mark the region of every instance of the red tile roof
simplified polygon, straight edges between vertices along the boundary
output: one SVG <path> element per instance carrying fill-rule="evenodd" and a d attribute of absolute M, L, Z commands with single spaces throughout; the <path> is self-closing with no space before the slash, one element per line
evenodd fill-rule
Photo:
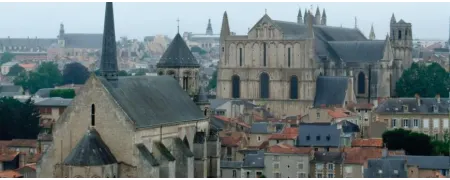
<path fill-rule="evenodd" d="M 339 118 L 348 117 L 351 115 L 345 113 L 350 111 L 348 111 L 342 108 L 336 108 L 334 109 L 328 109 L 328 114 L 333 118 Z"/>
<path fill-rule="evenodd" d="M 25 147 L 36 148 L 37 146 L 37 140 L 31 139 L 13 139 L 8 145 L 8 147 Z"/>
<path fill-rule="evenodd" d="M 297 138 L 298 134 L 298 128 L 285 128 L 283 132 L 281 133 L 272 134 L 269 138 L 269 140 L 295 140 Z"/>
<path fill-rule="evenodd" d="M 19 152 L 11 151 L 2 151 L 4 152 L 0 152 L 0 162 L 5 162 L 14 160 L 20 153 Z"/>
<path fill-rule="evenodd" d="M 240 140 L 240 138 L 235 138 L 231 136 L 227 136 L 223 137 L 220 137 L 221 141 L 221 145 L 223 146 L 230 147 L 235 147 L 239 146 Z"/>
<path fill-rule="evenodd" d="M 24 176 L 19 173 L 13 170 L 4 170 L 6 171 L 1 171 L 0 174 L 0 178 L 20 178 Z"/>
<path fill-rule="evenodd" d="M 267 152 L 272 153 L 284 153 L 289 154 L 307 154 L 311 152 L 312 148 L 310 147 L 295 147 L 291 145 L 287 144 L 279 144 L 275 145 L 268 147 Z"/>
<path fill-rule="evenodd" d="M 383 147 L 383 142 L 382 138 L 373 138 L 369 139 L 354 139 L 352 142 L 351 146 L 354 147 L 379 147 L 379 148 Z"/>
<path fill-rule="evenodd" d="M 344 162 L 350 164 L 364 164 L 368 159 L 372 159 L 381 158 L 382 156 L 382 148 L 376 148 L 374 147 L 368 148 L 354 147 L 350 147 L 348 148 L 344 148 L 345 155 L 345 159 Z M 405 155 L 403 151 L 389 151 L 388 154 L 391 155 Z"/>

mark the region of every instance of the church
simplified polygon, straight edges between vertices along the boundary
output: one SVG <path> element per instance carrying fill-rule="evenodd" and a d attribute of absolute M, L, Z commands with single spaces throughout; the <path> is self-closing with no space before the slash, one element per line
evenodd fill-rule
<path fill-rule="evenodd" d="M 390 32 L 383 40 L 375 40 L 373 31 L 369 39 L 357 28 L 334 27 L 327 25 L 327 16 L 324 9 L 321 15 L 318 7 L 314 16 L 311 11 L 305 10 L 305 15 L 299 10 L 296 22 L 274 20 L 266 13 L 260 19 L 249 31 L 247 35 L 234 35 L 230 33 L 230 27 L 227 13 L 224 12 L 220 36 L 220 59 L 218 67 L 217 98 L 230 99 L 235 98 L 253 100 L 259 104 L 265 104 L 277 116 L 305 114 L 311 106 L 315 96 L 317 76 L 345 76 L 353 79 L 354 84 L 354 91 L 358 100 L 367 102 L 382 98 L 394 96 L 396 82 L 405 68 L 409 67 L 412 62 L 412 25 L 402 20 L 397 21 L 393 14 L 390 21 Z"/>
<path fill-rule="evenodd" d="M 208 146 L 206 142 L 212 140 L 217 142 L 217 138 L 209 133 L 209 120 L 200 109 L 205 103 L 201 101 L 201 107 L 193 101 L 174 78 L 167 76 L 137 76 L 119 77 L 116 47 L 113 10 L 113 2 L 106 3 L 101 63 L 99 76 L 92 74 L 81 91 L 62 115 L 56 122 L 52 131 L 53 142 L 43 153 L 37 164 L 37 177 L 44 178 L 177 178 L 207 177 L 211 173 L 219 173 L 218 169 L 207 171 L 210 164 Z M 214 162 L 221 163 L 215 159 Z"/>

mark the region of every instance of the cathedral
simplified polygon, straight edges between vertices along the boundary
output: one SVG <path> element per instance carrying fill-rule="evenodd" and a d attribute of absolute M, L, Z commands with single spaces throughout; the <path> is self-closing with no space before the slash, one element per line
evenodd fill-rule
<path fill-rule="evenodd" d="M 320 76 L 344 76 L 353 78 L 355 95 L 359 101 L 367 101 L 394 96 L 395 83 L 399 78 L 404 69 L 409 67 L 412 62 L 412 25 L 402 20 L 397 21 L 393 14 L 390 21 L 390 33 L 384 39 L 376 40 L 373 30 L 368 38 L 357 28 L 334 27 L 327 25 L 327 16 L 325 10 L 321 13 L 318 7 L 314 16 L 311 11 L 305 10 L 305 15 L 299 10 L 296 23 L 271 19 L 268 14 L 264 14 L 260 20 L 249 30 L 247 35 L 234 35 L 230 33 L 230 27 L 227 13 L 224 12 L 220 36 L 220 59 L 218 67 L 217 98 L 230 99 L 235 98 L 253 100 L 259 104 L 265 104 L 277 116 L 305 114 L 311 106 L 316 92 L 316 79 Z"/>
<path fill-rule="evenodd" d="M 197 104 L 193 102 L 186 92 L 181 88 L 178 82 L 169 76 L 138 76 L 118 77 L 119 72 L 117 59 L 113 9 L 113 3 L 107 1 L 106 5 L 102 52 L 99 76 L 92 74 L 81 91 L 74 99 L 72 103 L 55 123 L 52 133 L 53 137 L 53 142 L 43 153 L 42 157 L 38 160 L 36 172 L 39 178 L 147 178 L 170 178 L 217 177 L 220 171 L 215 164 L 221 164 L 217 159 L 210 159 L 212 154 L 218 154 L 218 138 L 209 132 L 209 120 L 200 109 L 207 104 L 204 100 L 199 100 Z M 216 147 L 212 151 L 207 147 Z"/>

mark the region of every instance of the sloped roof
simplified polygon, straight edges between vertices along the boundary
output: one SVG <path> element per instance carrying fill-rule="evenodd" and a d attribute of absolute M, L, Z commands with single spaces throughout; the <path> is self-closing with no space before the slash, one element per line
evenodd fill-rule
<path fill-rule="evenodd" d="M 291 145 L 287 144 L 278 144 L 276 145 L 275 145 L 268 147 L 267 152 L 269 153 L 286 154 L 309 154 L 312 150 L 312 148 L 310 147 L 295 147 Z"/>
<path fill-rule="evenodd" d="M 94 34 L 74 33 L 67 33 L 69 34 L 64 34 L 65 46 L 65 47 L 70 48 L 82 48 L 97 49 L 101 49 L 102 47 L 103 38 L 103 34 Z"/>
<path fill-rule="evenodd" d="M 72 99 L 66 99 L 58 97 L 51 97 L 53 98 L 49 98 L 36 102 L 35 105 L 38 106 L 42 106 L 59 107 L 66 107 L 70 105 L 72 101 Z"/>
<path fill-rule="evenodd" d="M 264 151 L 257 151 L 257 153 L 255 154 L 247 154 L 244 159 L 242 167 L 245 168 L 264 168 Z"/>
<path fill-rule="evenodd" d="M 303 123 L 299 125 L 299 135 L 297 139 L 297 146 L 303 146 L 312 147 L 310 146 L 319 147 L 338 147 L 340 143 L 340 130 L 337 129 L 337 125 L 321 124 L 303 124 Z"/>
<path fill-rule="evenodd" d="M 220 163 L 220 168 L 225 168 L 240 169 L 242 166 L 243 162 L 241 161 L 227 161 L 221 160 Z"/>
<path fill-rule="evenodd" d="M 338 41 L 328 42 L 331 48 L 337 55 L 341 59 L 345 62 L 365 62 L 369 63 L 378 61 L 382 59 L 384 54 L 385 40 L 373 40 L 371 41 Z"/>
<path fill-rule="evenodd" d="M 268 132 L 268 125 L 270 124 L 263 122 L 259 123 L 256 123 L 252 124 L 250 131 L 253 134 L 268 134 L 271 132 Z"/>
<path fill-rule="evenodd" d="M 440 98 L 440 103 L 438 103 L 436 98 L 420 98 L 420 106 L 418 106 L 417 99 L 415 98 L 392 98 L 386 100 L 377 107 L 375 111 L 377 113 L 434 113 L 433 108 L 433 106 L 436 106 L 438 111 L 436 114 L 449 114 L 450 100 L 449 98 Z M 404 112 L 403 105 L 409 106 L 408 107 L 408 112 Z"/>
<path fill-rule="evenodd" d="M 142 128 L 153 127 L 159 125 L 205 119 L 203 113 L 190 98 L 186 92 L 182 90 L 179 84 L 173 77 L 167 76 L 129 76 L 127 77 L 119 77 L 117 83 L 117 87 L 113 87 L 105 78 L 101 77 L 99 78 L 107 89 L 131 120 L 134 121 L 137 128 Z"/>
<path fill-rule="evenodd" d="M 406 161 L 407 165 L 418 166 L 419 169 L 432 169 L 436 170 L 441 169 L 449 169 L 450 165 L 450 157 L 446 156 L 416 156 L 408 155 L 406 156 L 389 156 L 386 158 L 397 159 L 406 159 Z"/>
<path fill-rule="evenodd" d="M 407 172 L 405 167 L 406 163 L 406 159 L 391 159 L 382 158 L 378 159 L 369 159 L 368 162 L 368 168 L 364 170 L 364 178 L 407 178 Z"/>
<path fill-rule="evenodd" d="M 316 162 L 325 162 L 330 163 L 328 162 L 340 163 L 344 160 L 343 157 L 343 153 L 341 152 L 314 152 L 314 157 L 313 161 Z"/>
<path fill-rule="evenodd" d="M 21 90 L 21 86 L 9 85 L 0 85 L 0 92 L 20 92 Z"/>
<path fill-rule="evenodd" d="M 345 100 L 347 88 L 348 88 L 348 77 L 330 76 L 320 76 L 317 78 L 316 85 L 316 94 L 314 100 L 314 107 L 317 108 L 321 107 L 321 105 L 331 106 L 334 105 L 343 105 Z M 332 89 L 332 91 L 329 90 Z"/>
<path fill-rule="evenodd" d="M 177 33 L 177 34 L 172 41 L 160 59 L 157 65 L 158 68 L 170 68 L 191 67 L 197 68 L 200 67 L 200 66 L 187 45 L 179 33 Z"/>
<path fill-rule="evenodd" d="M 40 47 L 45 48 L 50 47 L 50 45 L 57 42 L 57 39 L 53 39 L 37 38 L 0 38 L 0 46 L 8 46 L 25 47 L 29 49 L 30 48 L 35 48 Z"/>
<path fill-rule="evenodd" d="M 118 162 L 115 157 L 112 153 L 107 145 L 103 141 L 99 133 L 93 128 L 89 128 L 89 129 L 75 147 L 66 158 L 63 163 L 66 165 L 77 166 L 95 166 L 113 164 Z"/>
<path fill-rule="evenodd" d="M 365 139 L 357 138 L 359 139 L 354 139 L 351 144 L 352 147 L 383 147 L 383 142 L 382 138 L 373 138 Z"/>

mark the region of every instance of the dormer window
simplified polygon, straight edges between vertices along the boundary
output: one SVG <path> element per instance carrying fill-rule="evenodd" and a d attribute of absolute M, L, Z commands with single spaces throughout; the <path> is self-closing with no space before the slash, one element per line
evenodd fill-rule
<path fill-rule="evenodd" d="M 306 138 L 307 141 L 311 140 L 310 139 L 310 135 L 307 135 Z"/>
<path fill-rule="evenodd" d="M 329 134 L 327 137 L 326 135 L 326 140 L 329 141 L 330 141 L 331 137 Z"/>
<path fill-rule="evenodd" d="M 433 105 L 433 112 L 436 113 L 438 112 L 438 107 L 435 105 Z"/>
<path fill-rule="evenodd" d="M 408 112 L 408 105 L 403 105 L 403 110 L 404 112 Z"/>
<path fill-rule="evenodd" d="M 316 135 L 316 140 L 319 141 L 321 140 L 319 139 L 321 139 L 319 135 L 317 137 Z"/>

